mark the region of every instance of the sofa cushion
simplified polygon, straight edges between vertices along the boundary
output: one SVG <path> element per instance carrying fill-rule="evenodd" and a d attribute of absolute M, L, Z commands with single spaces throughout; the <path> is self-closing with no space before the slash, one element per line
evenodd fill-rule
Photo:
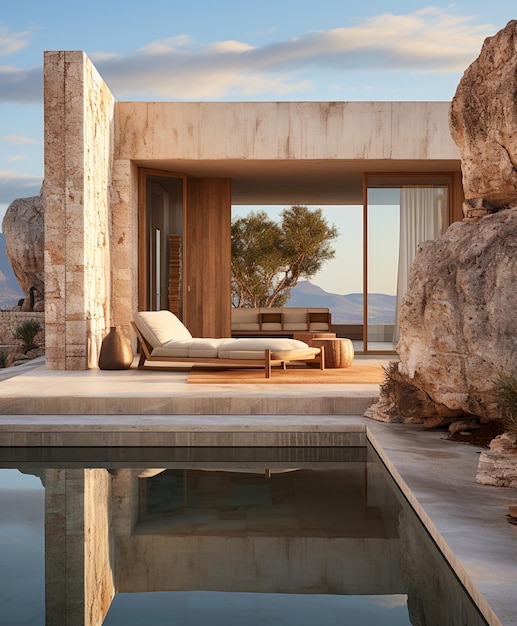
<path fill-rule="evenodd" d="M 309 326 L 309 330 L 312 331 L 326 331 L 330 330 L 329 327 L 328 323 L 320 322 L 311 322 Z"/>
<path fill-rule="evenodd" d="M 284 325 L 293 323 L 300 324 L 304 324 L 306 328 L 307 320 L 307 309 L 292 309 L 286 308 L 283 313 L 283 317 Z"/>
<path fill-rule="evenodd" d="M 259 323 L 238 323 L 232 322 L 232 323 L 231 327 L 233 331 L 243 330 L 244 331 L 256 331 L 260 330 L 260 326 Z"/>
<path fill-rule="evenodd" d="M 259 309 L 243 308 L 237 307 L 239 308 L 231 308 L 231 321 L 232 325 L 237 324 L 259 324 Z"/>
<path fill-rule="evenodd" d="M 282 325 L 281 323 L 273 322 L 263 322 L 261 326 L 261 330 L 273 330 L 278 331 L 282 330 Z"/>
<path fill-rule="evenodd" d="M 301 323 L 284 323 L 283 328 L 287 331 L 302 331 L 307 330 L 307 324 L 308 323 L 305 322 Z"/>

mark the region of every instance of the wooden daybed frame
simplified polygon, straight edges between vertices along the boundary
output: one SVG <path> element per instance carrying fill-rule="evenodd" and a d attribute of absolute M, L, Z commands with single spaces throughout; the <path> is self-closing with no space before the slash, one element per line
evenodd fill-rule
<path fill-rule="evenodd" d="M 315 362 L 319 364 L 319 370 L 325 370 L 324 348 L 320 348 L 320 352 L 311 358 L 306 355 L 296 357 L 302 351 L 294 350 L 291 358 L 276 359 L 272 357 L 272 353 L 270 349 L 265 349 L 264 354 L 264 359 L 237 359 L 200 357 L 152 356 L 152 347 L 142 334 L 135 323 L 132 320 L 131 324 L 135 332 L 139 343 L 140 357 L 138 363 L 138 369 L 152 369 L 152 366 L 146 366 L 146 362 L 153 363 L 178 363 L 208 365 L 218 366 L 229 369 L 246 367 L 264 369 L 266 378 L 271 378 L 271 368 L 276 365 L 280 365 L 285 369 L 288 362 L 295 361 L 309 363 Z"/>

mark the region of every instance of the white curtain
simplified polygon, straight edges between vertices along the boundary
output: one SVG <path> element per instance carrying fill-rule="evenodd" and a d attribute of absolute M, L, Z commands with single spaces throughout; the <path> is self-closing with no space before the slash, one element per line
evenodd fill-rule
<path fill-rule="evenodd" d="M 444 232 L 448 224 L 447 208 L 448 204 L 446 201 L 447 187 L 419 186 L 417 187 L 401 187 L 400 192 L 400 232 L 397 289 L 396 312 L 394 335 L 394 342 L 399 341 L 399 328 L 398 321 L 399 307 L 408 285 L 409 272 L 419 244 L 424 241 L 435 239 Z"/>

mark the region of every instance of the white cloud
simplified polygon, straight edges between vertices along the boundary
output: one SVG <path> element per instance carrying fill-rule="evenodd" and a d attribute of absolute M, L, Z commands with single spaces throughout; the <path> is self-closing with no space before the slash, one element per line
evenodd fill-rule
<path fill-rule="evenodd" d="M 253 46 L 247 42 L 233 40 L 197 43 L 187 33 L 154 41 L 125 57 L 106 50 L 89 54 L 117 98 L 211 99 L 266 94 L 270 98 L 295 92 L 309 92 L 313 79 L 324 71 L 329 73 L 329 82 L 336 83 L 336 76 L 360 71 L 363 75 L 380 71 L 453 74 L 462 72 L 476 57 L 486 36 L 493 34 L 495 27 L 487 24 L 474 24 L 471 17 L 452 14 L 446 10 L 431 6 L 405 15 L 384 14 L 356 21 L 351 26 L 308 32 L 298 37 L 262 46 Z M 42 68 L 34 68 L 28 72 L 0 65 L 0 101 L 41 101 Z"/>
<path fill-rule="evenodd" d="M 154 42 L 131 55 L 101 62 L 99 68 L 117 95 L 140 92 L 153 93 L 166 98 L 216 98 L 239 92 L 249 95 L 270 92 L 282 94 L 310 89 L 311 81 L 301 74 L 311 69 L 324 69 L 338 72 L 361 71 L 381 71 L 455 73 L 463 71 L 477 55 L 485 37 L 495 31 L 492 25 L 473 25 L 471 18 L 451 14 L 437 8 L 430 7 L 407 15 L 385 14 L 357 21 L 353 26 L 309 32 L 295 38 L 259 47 L 252 46 L 245 42 L 231 40 L 202 45 L 194 43 L 185 35 Z"/>
<path fill-rule="evenodd" d="M 11 66 L 0 66 L 0 103 L 5 102 L 42 103 L 43 99 L 43 70 L 41 66 L 35 67 L 28 70 L 24 70 Z"/>
<path fill-rule="evenodd" d="M 44 177 L 27 174 L 20 174 L 10 170 L 0 170 L 0 204 L 9 204 L 14 200 L 18 198 L 34 196 L 39 194 Z"/>
<path fill-rule="evenodd" d="M 144 47 L 140 48 L 140 51 L 146 54 L 159 54 L 166 53 L 176 48 L 184 47 L 194 42 L 189 35 L 183 34 L 182 34 L 168 38 L 156 40 Z"/>
<path fill-rule="evenodd" d="M 0 55 L 4 55 L 13 54 L 19 51 L 26 46 L 29 33 L 25 31 L 17 33 L 11 33 L 4 27 L 0 26 Z"/>
<path fill-rule="evenodd" d="M 2 140 L 8 143 L 13 144 L 32 144 L 36 143 L 36 140 L 32 138 L 27 137 L 18 135 L 7 135 L 2 137 Z"/>

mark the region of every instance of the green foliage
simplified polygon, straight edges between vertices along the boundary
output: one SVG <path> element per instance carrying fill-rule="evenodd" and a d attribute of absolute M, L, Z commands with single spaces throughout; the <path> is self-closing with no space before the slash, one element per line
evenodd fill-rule
<path fill-rule="evenodd" d="M 497 381 L 494 388 L 494 394 L 497 401 L 503 412 L 503 420 L 505 428 L 510 431 L 517 431 L 517 379 L 512 376 L 506 375 L 500 377 Z"/>
<path fill-rule="evenodd" d="M 13 334 L 15 338 L 21 341 L 26 352 L 31 349 L 35 347 L 34 339 L 38 332 L 42 331 L 42 327 L 39 321 L 32 319 L 27 320 L 18 326 Z"/>
<path fill-rule="evenodd" d="M 5 349 L 0 349 L 0 368 L 6 368 L 9 354 L 9 351 Z"/>
<path fill-rule="evenodd" d="M 264 211 L 253 212 L 232 222 L 231 242 L 232 248 L 232 301 L 236 307 L 282 307 L 289 300 L 292 290 L 301 278 L 309 279 L 320 270 L 324 263 L 336 255 L 330 243 L 340 235 L 335 226 L 330 226 L 322 216 L 321 209 L 311 210 L 304 206 L 297 205 L 282 211 L 280 224 L 271 220 Z"/>

